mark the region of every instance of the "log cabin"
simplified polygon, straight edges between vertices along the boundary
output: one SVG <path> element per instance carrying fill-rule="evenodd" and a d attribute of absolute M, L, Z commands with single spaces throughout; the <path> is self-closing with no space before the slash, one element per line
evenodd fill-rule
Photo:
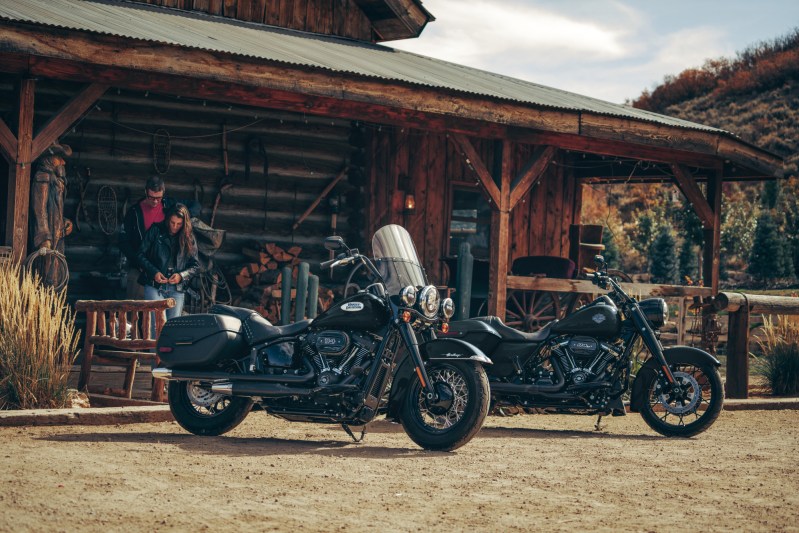
<path fill-rule="evenodd" d="M 367 249 L 373 231 L 386 223 L 402 223 L 412 234 L 427 272 L 433 283 L 453 286 L 447 263 L 465 239 L 487 267 L 488 311 L 504 317 L 508 288 L 541 288 L 540 281 L 509 275 L 514 259 L 536 255 L 567 257 L 578 241 L 583 183 L 628 180 L 675 183 L 692 203 L 705 229 L 705 295 L 717 293 L 723 181 L 782 178 L 782 160 L 729 132 L 390 48 L 384 42 L 417 37 L 434 17 L 416 0 L 0 0 L 0 168 L 0 203 L 6 210 L 0 221 L 0 238 L 20 258 L 27 254 L 31 167 L 54 140 L 72 146 L 65 215 L 76 220 L 76 231 L 66 240 L 71 299 L 119 297 L 118 225 L 99 224 L 100 188 L 113 189 L 117 220 L 141 196 L 144 182 L 150 174 L 162 174 L 171 195 L 199 201 L 203 219 L 226 231 L 226 241 L 216 258 L 230 276 L 248 260 L 241 250 L 253 241 L 303 247 L 302 257 L 314 266 L 327 257 L 321 238 L 335 230 L 355 246 Z M 579 281 L 554 288 L 580 291 Z"/>

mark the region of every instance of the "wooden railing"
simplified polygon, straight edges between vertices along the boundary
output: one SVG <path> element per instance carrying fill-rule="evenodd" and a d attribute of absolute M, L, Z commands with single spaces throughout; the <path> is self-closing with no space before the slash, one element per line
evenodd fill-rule
<path fill-rule="evenodd" d="M 82 366 L 78 384 L 78 390 L 89 392 L 92 364 L 126 367 L 124 382 L 122 388 L 105 389 L 100 392 L 131 398 L 136 368 L 140 359 L 148 359 L 157 364 L 159 360 L 154 350 L 158 336 L 166 321 L 166 309 L 174 308 L 176 301 L 171 298 L 164 300 L 150 301 L 138 300 L 96 301 L 77 301 L 75 305 L 76 312 L 86 312 L 86 324 Z M 165 393 L 162 381 L 153 381 L 151 399 L 157 401 L 165 401 Z M 104 349 L 96 349 L 99 345 Z"/>
<path fill-rule="evenodd" d="M 729 315 L 727 360 L 726 381 L 726 395 L 730 398 L 740 398 L 744 399 L 748 397 L 749 377 L 749 345 L 750 337 L 749 322 L 751 314 L 788 315 L 799 315 L 799 298 L 726 292 L 720 292 L 714 300 L 714 306 L 717 311 L 727 311 Z"/>
<path fill-rule="evenodd" d="M 559 279 L 555 278 L 516 276 L 509 275 L 506 280 L 508 289 L 597 294 L 609 292 L 598 287 L 588 280 Z M 649 284 L 643 283 L 619 283 L 623 290 L 636 297 L 648 297 L 652 296 L 665 297 L 713 297 L 713 290 L 708 287 Z"/>

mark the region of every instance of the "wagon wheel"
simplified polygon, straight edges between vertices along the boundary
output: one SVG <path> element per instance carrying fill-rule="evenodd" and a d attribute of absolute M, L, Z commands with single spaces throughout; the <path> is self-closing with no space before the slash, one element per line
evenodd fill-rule
<path fill-rule="evenodd" d="M 546 291 L 530 291 L 515 290 L 509 291 L 506 303 L 506 314 L 505 321 L 506 325 L 523 331 L 530 332 L 536 331 L 555 319 L 560 318 L 561 303 L 558 293 Z"/>
<path fill-rule="evenodd" d="M 570 293 L 568 296 L 564 297 L 564 306 L 563 304 L 564 313 L 563 317 L 568 316 L 576 310 L 592 301 L 592 295 L 587 293 Z M 608 269 L 607 274 L 616 281 L 622 283 L 632 283 L 632 278 L 621 270 L 613 269 Z"/>

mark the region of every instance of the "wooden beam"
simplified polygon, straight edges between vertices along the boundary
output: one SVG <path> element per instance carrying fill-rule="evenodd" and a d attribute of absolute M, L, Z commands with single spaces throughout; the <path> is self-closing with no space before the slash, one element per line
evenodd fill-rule
<path fill-rule="evenodd" d="M 341 180 L 346 174 L 350 166 L 346 165 L 339 173 L 325 188 L 293 225 L 292 227 L 292 231 L 296 230 L 301 224 L 313 211 L 328 194 Z"/>
<path fill-rule="evenodd" d="M 714 216 L 713 211 L 690 172 L 684 166 L 675 164 L 671 167 L 677 185 L 681 191 L 691 204 L 703 225 L 705 229 L 713 228 Z"/>
<path fill-rule="evenodd" d="M 576 280 L 549 278 L 542 278 L 512 275 L 507 277 L 507 288 L 531 291 L 565 292 L 595 294 L 608 292 L 599 288 L 590 281 L 586 280 Z M 708 297 L 713 295 L 712 290 L 706 287 L 666 285 L 635 283 L 620 283 L 621 287 L 630 294 L 643 297 L 655 296 L 664 297 L 691 297 L 695 296 Z"/>
<path fill-rule="evenodd" d="M 484 163 L 472 144 L 465 135 L 458 134 L 452 134 L 450 137 L 462 151 L 466 158 L 466 163 L 470 165 L 475 172 L 479 181 L 488 195 L 494 207 L 499 206 L 501 201 L 500 195 L 500 191 Z"/>
<path fill-rule="evenodd" d="M 519 174 L 515 180 L 510 196 L 510 211 L 526 196 L 533 186 L 543 176 L 546 169 L 552 161 L 558 149 L 549 145 L 536 157 L 532 157 L 525 167 Z"/>
<path fill-rule="evenodd" d="M 107 89 L 108 85 L 97 83 L 92 83 L 76 95 L 57 112 L 45 125 L 36 136 L 33 141 L 31 158 L 35 160 L 98 100 Z"/>
<path fill-rule="evenodd" d="M 17 152 L 17 139 L 3 120 L 0 117 L 0 151 L 7 161 L 11 164 L 15 163 Z"/>
<path fill-rule="evenodd" d="M 489 292 L 488 305 L 489 313 L 504 320 L 506 312 L 507 282 L 509 267 L 510 227 L 511 162 L 511 142 L 502 142 L 500 178 L 501 187 L 499 191 L 500 199 L 492 213 L 490 264 L 489 269 Z"/>
<path fill-rule="evenodd" d="M 28 232 L 28 216 L 30 193 L 32 134 L 34 111 L 34 101 L 35 81 L 31 79 L 23 79 L 20 83 L 18 115 L 17 151 L 14 160 L 9 166 L 8 201 L 6 233 L 6 243 L 11 243 L 14 259 L 23 260 L 26 255 Z"/>

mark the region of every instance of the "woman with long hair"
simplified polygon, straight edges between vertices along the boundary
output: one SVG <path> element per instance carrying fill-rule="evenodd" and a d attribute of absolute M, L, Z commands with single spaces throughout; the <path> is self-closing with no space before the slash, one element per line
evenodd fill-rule
<path fill-rule="evenodd" d="M 138 283 L 144 285 L 144 296 L 146 300 L 159 300 L 174 297 L 177 306 L 167 310 L 167 318 L 181 316 L 186 289 L 189 279 L 198 273 L 197 245 L 192 232 L 192 225 L 189 212 L 186 206 L 178 203 L 168 210 L 163 221 L 152 225 L 145 235 L 138 253 L 137 259 L 144 269 Z"/>

